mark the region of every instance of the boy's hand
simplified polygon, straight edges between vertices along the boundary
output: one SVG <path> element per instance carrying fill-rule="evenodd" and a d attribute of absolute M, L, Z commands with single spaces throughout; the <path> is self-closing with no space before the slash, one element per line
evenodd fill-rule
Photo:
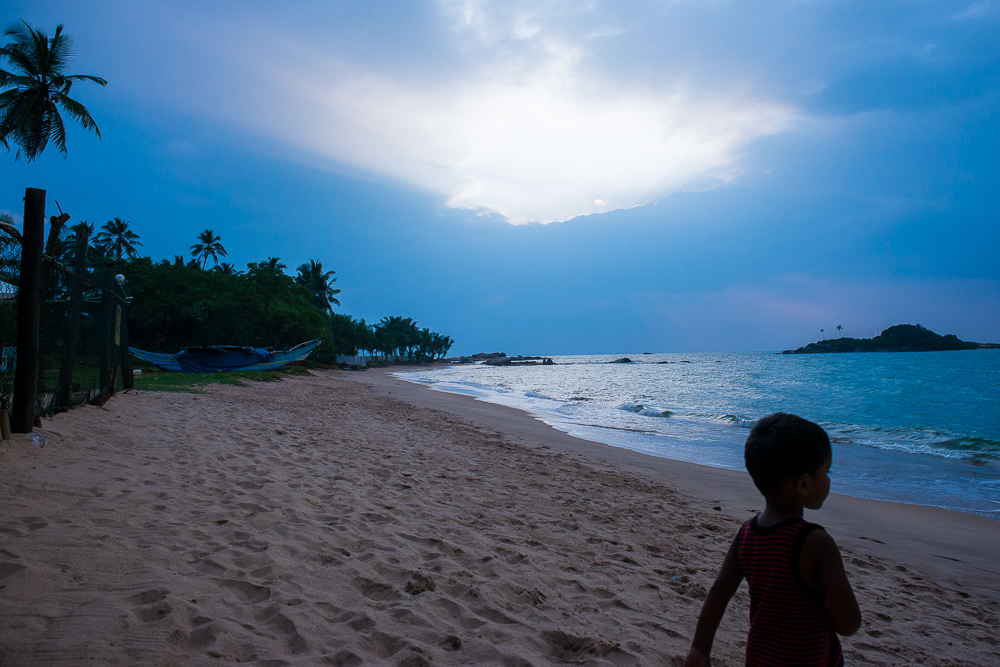
<path fill-rule="evenodd" d="M 692 646 L 684 664 L 685 667 L 711 667 L 711 663 L 709 654 L 702 651 Z"/>

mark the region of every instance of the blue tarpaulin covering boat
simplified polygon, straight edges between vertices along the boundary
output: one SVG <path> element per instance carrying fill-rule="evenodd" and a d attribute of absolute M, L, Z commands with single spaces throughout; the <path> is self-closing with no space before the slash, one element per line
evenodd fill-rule
<path fill-rule="evenodd" d="M 285 350 L 271 352 L 265 349 L 239 346 L 213 346 L 189 347 L 175 354 L 163 354 L 147 352 L 136 348 L 128 348 L 133 355 L 166 371 L 194 373 L 201 373 L 275 370 L 296 361 L 304 360 L 323 340 L 315 339 Z"/>

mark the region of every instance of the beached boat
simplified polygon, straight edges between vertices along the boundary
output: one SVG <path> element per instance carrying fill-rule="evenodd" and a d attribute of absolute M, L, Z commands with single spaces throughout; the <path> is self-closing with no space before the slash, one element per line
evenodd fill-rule
<path fill-rule="evenodd" d="M 212 346 L 190 347 L 174 354 L 161 354 L 148 352 L 134 348 L 129 348 L 132 355 L 165 371 L 197 373 L 256 371 L 266 371 L 279 369 L 293 362 L 304 360 L 323 340 L 315 339 L 285 350 L 269 351 L 265 349 L 239 346 Z"/>

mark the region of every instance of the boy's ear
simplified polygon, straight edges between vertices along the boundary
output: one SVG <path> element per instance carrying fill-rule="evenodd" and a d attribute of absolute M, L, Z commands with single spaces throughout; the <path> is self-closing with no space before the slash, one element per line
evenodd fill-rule
<path fill-rule="evenodd" d="M 808 496 L 810 491 L 813 480 L 813 476 L 808 473 L 802 473 L 796 480 L 796 489 L 803 497 Z"/>

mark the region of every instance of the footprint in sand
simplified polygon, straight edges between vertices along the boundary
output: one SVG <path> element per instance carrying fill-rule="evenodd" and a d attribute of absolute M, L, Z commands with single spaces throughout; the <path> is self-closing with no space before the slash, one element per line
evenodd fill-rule
<path fill-rule="evenodd" d="M 358 667 L 363 664 L 363 660 L 355 654 L 345 649 L 328 658 L 324 658 L 324 662 L 336 667 Z"/>
<path fill-rule="evenodd" d="M 304 653 L 308 650 L 308 643 L 299 633 L 294 622 L 282 613 L 276 613 L 267 620 L 267 625 L 278 633 L 285 636 L 285 642 L 288 649 L 292 655 L 296 655 Z"/>
<path fill-rule="evenodd" d="M 246 581 L 229 579 L 216 579 L 219 585 L 234 592 L 241 602 L 253 604 L 263 602 L 269 599 L 271 595 L 271 588 L 264 586 L 257 586 Z"/>
<path fill-rule="evenodd" d="M 217 641 L 216 629 L 214 623 L 208 622 L 192 630 L 189 636 L 188 644 L 190 649 L 198 651 L 209 647 Z"/>
<path fill-rule="evenodd" d="M 14 575 L 26 569 L 26 566 L 20 564 L 14 563 L 0 562 L 0 580 L 1 580 Z"/>
<path fill-rule="evenodd" d="M 547 631 L 540 634 L 543 639 L 549 644 L 554 654 L 562 661 L 569 661 L 576 662 L 581 661 L 587 656 L 602 658 L 614 665 L 630 666 L 640 664 L 639 659 L 616 644 L 612 644 L 593 638 L 573 636 L 561 631 Z"/>
<path fill-rule="evenodd" d="M 136 608 L 132 611 L 142 623 L 151 623 L 159 621 L 170 615 L 172 609 L 166 599 L 168 591 L 160 589 L 151 589 L 132 596 L 127 599 Z"/>
<path fill-rule="evenodd" d="M 400 594 L 390 585 L 374 581 L 370 579 L 362 577 L 356 577 L 352 582 L 353 587 L 367 598 L 379 601 L 383 601 L 398 597 Z"/>

